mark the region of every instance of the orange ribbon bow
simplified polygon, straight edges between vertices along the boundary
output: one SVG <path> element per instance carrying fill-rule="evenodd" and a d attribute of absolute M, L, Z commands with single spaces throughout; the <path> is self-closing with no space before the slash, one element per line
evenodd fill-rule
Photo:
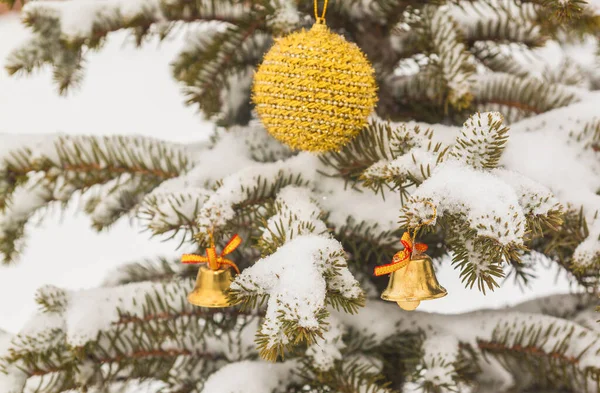
<path fill-rule="evenodd" d="M 374 276 L 379 276 L 389 274 L 406 266 L 410 263 L 410 259 L 413 252 L 413 242 L 408 232 L 405 232 L 401 239 L 404 249 L 396 253 L 393 258 L 391 263 L 375 267 L 374 272 Z M 414 249 L 419 253 L 423 253 L 428 249 L 428 245 L 421 243 L 414 243 Z"/>
<path fill-rule="evenodd" d="M 181 258 L 181 262 L 185 264 L 201 264 L 205 263 L 208 264 L 209 268 L 213 270 L 219 270 L 223 264 L 230 266 L 239 274 L 240 270 L 234 262 L 228 259 L 224 258 L 224 256 L 229 254 L 235 250 L 242 242 L 242 240 L 240 236 L 236 234 L 230 240 L 223 249 L 220 255 L 217 255 L 216 249 L 211 235 L 211 244 L 209 248 L 206 248 L 206 254 L 205 256 L 193 254 L 184 254 Z"/>

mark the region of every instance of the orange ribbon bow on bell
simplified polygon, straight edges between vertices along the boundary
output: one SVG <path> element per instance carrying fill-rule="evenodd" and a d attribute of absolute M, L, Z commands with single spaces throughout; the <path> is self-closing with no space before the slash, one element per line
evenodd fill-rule
<path fill-rule="evenodd" d="M 379 276 L 389 274 L 402 268 L 408 265 L 414 248 L 418 253 L 424 253 L 429 247 L 423 243 L 415 243 L 413 248 L 413 242 L 408 232 L 405 232 L 401 239 L 404 249 L 396 253 L 393 258 L 391 263 L 375 267 L 374 272 L 374 276 Z"/>
<path fill-rule="evenodd" d="M 234 262 L 228 259 L 224 258 L 224 256 L 229 254 L 235 250 L 242 242 L 242 240 L 240 236 L 236 234 L 230 240 L 223 249 L 220 255 L 218 255 L 211 235 L 211 244 L 209 248 L 206 248 L 206 254 L 205 256 L 193 254 L 184 254 L 181 258 L 181 262 L 185 264 L 201 264 L 205 263 L 208 264 L 209 268 L 213 270 L 219 270 L 223 264 L 230 266 L 239 274 L 240 270 Z"/>

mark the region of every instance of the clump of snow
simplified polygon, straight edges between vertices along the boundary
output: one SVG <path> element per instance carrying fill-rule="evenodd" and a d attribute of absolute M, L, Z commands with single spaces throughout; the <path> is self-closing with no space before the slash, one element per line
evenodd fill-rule
<path fill-rule="evenodd" d="M 451 386 L 455 385 L 454 377 L 456 377 L 456 372 L 454 365 L 458 357 L 459 349 L 459 342 L 456 337 L 448 334 L 432 335 L 425 340 L 422 345 L 423 357 L 422 361 L 423 367 L 423 371 L 420 376 L 422 383 L 427 382 L 437 386 L 442 385 Z"/>
<path fill-rule="evenodd" d="M 195 220 L 198 214 L 198 210 L 209 197 L 211 193 L 209 190 L 199 187 L 187 187 L 178 191 L 162 192 L 156 190 L 145 197 L 140 206 L 141 217 L 146 220 L 146 226 L 155 233 L 163 233 L 175 228 L 179 228 L 184 226 L 195 225 Z"/>
<path fill-rule="evenodd" d="M 288 361 L 281 363 L 269 363 L 261 361 L 251 361 L 247 360 L 225 365 L 207 379 L 201 393 L 270 393 L 281 389 L 289 385 L 297 378 L 293 372 L 299 367 L 296 361 Z"/>
<path fill-rule="evenodd" d="M 254 339 L 259 327 L 260 318 L 256 317 L 249 321 L 244 322 L 240 331 L 235 330 L 233 334 L 227 335 L 234 337 L 230 340 L 226 339 L 221 335 L 204 337 L 203 342 L 205 351 L 222 354 L 230 361 L 237 361 L 255 356 L 256 352 Z"/>
<path fill-rule="evenodd" d="M 148 310 L 144 307 L 147 295 L 156 292 L 162 294 L 163 303 L 170 306 L 174 311 L 179 309 L 183 306 L 188 307 L 187 303 L 181 301 L 187 294 L 187 290 L 192 287 L 192 282 L 188 280 L 165 283 L 142 282 L 115 287 L 101 288 L 71 292 L 67 309 L 63 314 L 68 343 L 74 347 L 83 346 L 88 342 L 96 339 L 99 332 L 110 330 L 112 324 L 118 321 L 122 313 L 131 316 L 143 317 Z"/>
<path fill-rule="evenodd" d="M 267 25 L 276 32 L 280 34 L 285 34 L 295 29 L 301 22 L 296 2 L 292 0 L 271 0 L 271 4 L 275 11 L 267 20 Z"/>
<path fill-rule="evenodd" d="M 427 178 L 430 172 L 437 165 L 437 156 L 426 149 L 420 148 L 412 148 L 409 152 L 390 161 L 379 161 L 371 166 L 363 172 L 363 177 L 369 179 L 380 179 L 385 180 L 413 178 L 422 181 Z"/>
<path fill-rule="evenodd" d="M 0 330 L 0 391 L 7 393 L 22 393 L 27 379 L 27 374 L 14 365 L 3 364 L 2 357 L 6 356 L 11 345 L 12 335 L 4 331 Z M 3 369 L 6 372 L 2 372 Z"/>
<path fill-rule="evenodd" d="M 261 328 L 262 333 L 269 336 L 268 348 L 280 343 L 285 344 L 289 341 L 283 331 L 283 321 L 293 321 L 305 329 L 314 330 L 321 328 L 321 324 L 316 315 L 324 308 L 328 285 L 324 276 L 326 273 L 344 280 L 335 284 L 335 289 L 348 299 L 356 299 L 362 295 L 359 284 L 347 270 L 346 261 L 339 255 L 343 255 L 343 249 L 340 243 L 336 240 L 321 236 L 310 235 L 295 237 L 279 248 L 275 253 L 263 258 L 237 276 L 231 285 L 231 289 L 247 296 L 255 295 L 260 296 L 269 295 L 264 323 Z"/>
<path fill-rule="evenodd" d="M 450 155 L 476 169 L 482 169 L 486 167 L 494 150 L 500 148 L 498 142 L 500 137 L 499 133 L 503 130 L 502 124 L 504 120 L 503 116 L 498 112 L 486 112 L 482 113 L 477 113 L 469 117 L 462 127 L 460 135 L 457 138 L 456 143 L 450 152 Z"/>
<path fill-rule="evenodd" d="M 333 367 L 336 360 L 342 359 L 342 355 L 341 350 L 346 346 L 342 339 L 345 329 L 344 325 L 337 319 L 333 316 L 329 316 L 327 322 L 329 326 L 327 330 L 321 337 L 317 338 L 313 344 L 307 348 L 306 355 L 311 358 L 315 367 L 323 371 L 328 371 Z"/>
<path fill-rule="evenodd" d="M 559 201 L 549 189 L 541 184 L 516 172 L 503 169 L 496 169 L 491 172 L 511 186 L 519 197 L 519 204 L 524 210 L 525 214 L 538 215 L 545 215 L 554 210 L 561 210 L 561 206 Z"/>
<path fill-rule="evenodd" d="M 283 229 L 285 238 L 290 239 L 296 236 L 315 234 L 327 234 L 328 230 L 324 222 L 320 220 L 321 210 L 310 191 L 304 188 L 293 186 L 288 186 L 280 190 L 275 202 L 277 206 L 277 213 L 268 219 L 266 225 L 263 230 L 262 239 L 266 241 L 272 240 L 273 234 L 279 234 Z"/>
<path fill-rule="evenodd" d="M 446 161 L 435 169 L 431 177 L 423 182 L 412 195 L 407 203 L 409 207 L 415 201 L 429 200 L 437 207 L 437 215 L 441 218 L 445 214 L 464 215 L 470 227 L 476 231 L 478 236 L 492 238 L 505 245 L 512 243 L 521 245 L 525 231 L 525 218 L 522 210 L 519 206 L 519 200 L 515 192 L 511 187 L 496 176 L 486 172 L 480 171 L 454 161 Z"/>
<path fill-rule="evenodd" d="M 93 222 L 98 225 L 103 226 L 113 223 L 115 216 L 119 216 L 123 209 L 124 202 L 127 201 L 127 206 L 131 203 L 137 204 L 143 196 L 135 191 L 147 187 L 147 183 L 143 177 L 136 176 L 126 173 L 120 177 L 98 187 L 92 200 L 94 205 L 89 214 Z"/>
<path fill-rule="evenodd" d="M 596 266 L 600 266 L 600 218 L 598 218 L 589 225 L 589 234 L 587 238 L 577 246 L 573 255 L 573 263 L 580 267 L 586 268 L 594 265 Z"/>

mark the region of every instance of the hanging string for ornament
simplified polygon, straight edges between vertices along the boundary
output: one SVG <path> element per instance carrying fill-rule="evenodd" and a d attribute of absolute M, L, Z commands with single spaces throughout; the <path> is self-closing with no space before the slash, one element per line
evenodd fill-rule
<path fill-rule="evenodd" d="M 428 247 L 425 243 L 416 243 L 416 237 L 418 230 L 422 227 L 430 224 L 435 221 L 437 214 L 437 210 L 434 204 L 428 201 L 423 201 L 432 208 L 433 212 L 432 217 L 429 219 L 420 223 L 413 231 L 412 237 L 409 231 L 404 232 L 401 239 L 404 249 L 396 253 L 392 259 L 391 263 L 378 266 L 375 267 L 374 272 L 375 277 L 389 274 L 405 267 L 409 264 L 413 255 L 421 254 L 427 251 Z"/>
<path fill-rule="evenodd" d="M 314 13 L 317 25 L 318 24 L 324 24 L 325 22 L 325 16 L 327 11 L 328 1 L 329 0 L 324 0 L 323 11 L 321 15 L 322 16 L 319 16 L 318 7 L 318 0 L 314 0 Z"/>
<path fill-rule="evenodd" d="M 222 250 L 221 254 L 217 255 L 217 254 L 212 231 L 209 232 L 210 246 L 204 250 L 206 250 L 206 255 L 188 254 L 184 254 L 181 258 L 181 262 L 185 264 L 207 264 L 210 269 L 214 271 L 221 269 L 223 265 L 231 267 L 239 274 L 240 270 L 234 262 L 224 257 L 232 252 L 243 242 L 240 236 L 236 234 L 232 237 Z"/>

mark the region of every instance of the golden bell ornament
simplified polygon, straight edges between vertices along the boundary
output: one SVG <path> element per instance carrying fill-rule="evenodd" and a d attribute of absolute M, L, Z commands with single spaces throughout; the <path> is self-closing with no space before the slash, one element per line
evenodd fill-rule
<path fill-rule="evenodd" d="M 435 275 L 431 258 L 423 253 L 413 259 L 405 266 L 391 273 L 389 282 L 381 297 L 384 300 L 396 302 L 402 309 L 410 311 L 415 310 L 423 300 L 430 300 L 440 298 L 447 295 L 447 291 L 439 283 Z"/>
<path fill-rule="evenodd" d="M 220 255 L 217 254 L 213 239 L 212 232 L 210 235 L 210 247 L 206 249 L 206 255 L 186 254 L 182 256 L 182 263 L 187 264 L 205 264 L 205 266 L 200 266 L 193 291 L 187 296 L 188 302 L 196 306 L 216 308 L 227 307 L 233 305 L 228 299 L 227 292 L 234 277 L 230 268 L 234 269 L 239 275 L 239 270 L 236 264 L 225 257 L 236 249 L 242 242 L 241 238 L 237 235 L 233 236 L 224 248 Z"/>
<path fill-rule="evenodd" d="M 225 269 L 213 270 L 205 266 L 200 266 L 197 276 L 195 286 L 192 292 L 190 292 L 187 298 L 190 303 L 196 306 L 213 308 L 224 307 L 232 306 L 227 297 L 227 292 L 234 277 L 231 270 L 227 268 Z"/>

